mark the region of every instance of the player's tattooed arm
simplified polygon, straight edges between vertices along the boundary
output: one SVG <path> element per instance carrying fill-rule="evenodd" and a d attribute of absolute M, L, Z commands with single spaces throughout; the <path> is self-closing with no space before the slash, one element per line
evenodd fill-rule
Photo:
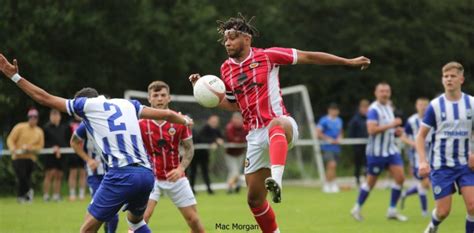
<path fill-rule="evenodd" d="M 89 156 L 87 154 L 82 147 L 82 142 L 84 141 L 77 136 L 73 134 L 71 137 L 70 141 L 70 145 L 78 156 L 86 162 L 89 167 L 93 170 L 96 170 L 97 166 L 98 166 L 97 161 L 93 159 Z"/>
<path fill-rule="evenodd" d="M 239 111 L 240 113 L 240 109 L 237 103 L 233 103 L 229 101 L 225 98 L 223 98 L 223 99 L 219 105 L 217 106 L 220 108 L 229 111 L 234 111 L 232 112 Z"/>
<path fill-rule="evenodd" d="M 39 87 L 31 83 L 24 78 L 19 76 L 19 71 L 18 64 L 15 58 L 12 65 L 1 53 L 0 55 L 0 69 L 8 79 L 15 81 L 18 87 L 21 89 L 35 101 L 40 104 L 52 108 L 57 109 L 62 112 L 67 112 L 66 105 L 66 99 L 52 95 L 47 92 Z"/>
<path fill-rule="evenodd" d="M 182 177 L 185 171 L 185 170 L 190 164 L 194 155 L 194 148 L 193 143 L 191 138 L 184 140 L 180 143 L 183 145 L 184 150 L 184 154 L 180 164 L 178 167 L 172 170 L 166 174 L 167 180 L 171 182 L 175 182 Z"/>
<path fill-rule="evenodd" d="M 365 69 L 369 66 L 371 61 L 367 58 L 363 56 L 358 57 L 349 59 L 341 57 L 331 54 L 322 52 L 318 52 L 306 51 L 297 50 L 297 64 L 306 64 L 329 65 L 343 65 L 355 67 L 360 67 L 361 69 Z"/>

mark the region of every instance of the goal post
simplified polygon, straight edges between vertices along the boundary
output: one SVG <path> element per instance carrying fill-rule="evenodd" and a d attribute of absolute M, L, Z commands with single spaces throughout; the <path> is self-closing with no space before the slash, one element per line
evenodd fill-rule
<path fill-rule="evenodd" d="M 290 176 L 290 179 L 298 179 L 309 180 L 318 178 L 321 182 L 325 180 L 325 169 L 315 128 L 315 121 L 312 106 L 307 88 L 303 85 L 298 85 L 282 88 L 283 100 L 288 111 L 298 124 L 299 130 L 299 139 L 295 144 L 293 149 L 289 151 L 287 159 L 286 173 L 285 177 Z M 220 128 L 222 132 L 232 113 L 217 108 L 211 109 L 200 106 L 192 95 L 171 95 L 171 99 L 170 108 L 176 111 L 182 112 L 191 116 L 195 121 L 195 128 L 199 128 L 204 125 L 208 116 L 212 114 L 218 115 L 221 119 Z M 146 91 L 130 90 L 126 90 L 124 93 L 124 99 L 137 99 L 143 104 L 148 105 L 147 99 L 148 95 Z M 204 144 L 196 144 L 194 149 L 208 149 L 210 145 Z M 243 145 L 227 143 L 223 147 L 238 147 Z M 216 167 L 225 169 L 221 159 L 216 161 L 221 164 Z M 218 172 L 220 177 L 225 173 Z"/>

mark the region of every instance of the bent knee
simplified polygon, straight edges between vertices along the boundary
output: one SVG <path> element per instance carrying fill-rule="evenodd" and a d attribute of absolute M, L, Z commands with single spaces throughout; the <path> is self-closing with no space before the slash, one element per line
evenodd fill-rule
<path fill-rule="evenodd" d="M 256 208 L 260 207 L 265 203 L 265 199 L 255 198 L 248 198 L 247 202 L 250 208 Z"/>
<path fill-rule="evenodd" d="M 448 217 L 450 213 L 450 208 L 437 208 L 436 210 L 436 214 L 439 219 L 440 217 L 440 220 L 444 219 Z"/>

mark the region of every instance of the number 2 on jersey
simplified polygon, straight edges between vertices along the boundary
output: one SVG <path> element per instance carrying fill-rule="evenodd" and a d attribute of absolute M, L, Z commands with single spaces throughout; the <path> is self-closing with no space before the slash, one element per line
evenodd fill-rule
<path fill-rule="evenodd" d="M 114 122 L 123 115 L 120 109 L 117 105 L 110 103 L 105 102 L 104 105 L 104 110 L 107 111 L 114 111 L 115 108 L 115 113 L 113 114 L 107 119 L 110 131 L 112 132 L 115 131 L 126 130 L 126 126 L 124 122 L 117 124 Z M 113 109 L 111 108 L 112 106 L 113 108 Z"/>

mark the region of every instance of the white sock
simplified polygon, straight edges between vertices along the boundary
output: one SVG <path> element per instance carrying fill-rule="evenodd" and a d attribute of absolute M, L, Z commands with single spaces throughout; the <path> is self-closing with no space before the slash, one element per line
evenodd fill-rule
<path fill-rule="evenodd" d="M 128 219 L 129 218 L 126 218 L 129 226 L 129 230 L 130 228 L 133 232 L 134 231 L 138 229 L 144 225 L 146 225 L 146 223 L 143 219 L 138 223 L 135 224 L 130 222 Z"/>
<path fill-rule="evenodd" d="M 59 193 L 54 193 L 52 197 L 53 200 L 59 200 L 60 198 L 60 197 Z"/>
<path fill-rule="evenodd" d="M 80 188 L 79 191 L 79 197 L 84 197 L 85 195 L 85 189 L 84 188 Z"/>
<path fill-rule="evenodd" d="M 470 222 L 474 222 L 474 216 L 467 214 L 466 219 L 466 220 Z"/>
<path fill-rule="evenodd" d="M 282 187 L 282 179 L 284 171 L 285 166 L 283 165 L 271 165 L 271 175 L 274 180 L 275 180 L 280 187 L 281 189 Z"/>
<path fill-rule="evenodd" d="M 70 188 L 69 191 L 69 195 L 75 197 L 76 195 L 76 190 L 74 188 Z"/>

